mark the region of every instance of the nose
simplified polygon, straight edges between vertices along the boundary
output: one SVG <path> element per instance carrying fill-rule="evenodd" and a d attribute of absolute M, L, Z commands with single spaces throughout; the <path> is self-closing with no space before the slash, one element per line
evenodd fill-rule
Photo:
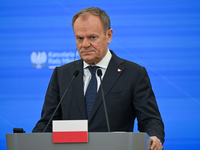
<path fill-rule="evenodd" d="M 85 48 L 90 46 L 90 41 L 86 38 L 85 37 L 82 43 L 82 47 L 84 47 Z"/>

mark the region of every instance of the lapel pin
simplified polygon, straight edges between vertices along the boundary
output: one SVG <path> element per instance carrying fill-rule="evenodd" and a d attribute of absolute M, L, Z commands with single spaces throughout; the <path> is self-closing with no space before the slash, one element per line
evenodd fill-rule
<path fill-rule="evenodd" d="M 118 72 L 121 72 L 121 69 L 117 69 Z"/>

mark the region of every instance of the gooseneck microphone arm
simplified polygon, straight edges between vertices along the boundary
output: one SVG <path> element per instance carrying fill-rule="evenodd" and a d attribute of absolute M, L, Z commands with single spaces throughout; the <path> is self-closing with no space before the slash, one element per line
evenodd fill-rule
<path fill-rule="evenodd" d="M 54 116 L 62 102 L 69 89 L 71 86 L 71 85 L 76 77 L 78 76 L 79 72 L 79 70 L 76 70 L 74 73 L 70 83 L 68 87 L 65 91 L 65 92 L 62 97 L 56 108 L 53 113 L 46 126 L 44 130 L 43 129 L 43 134 L 47 129 Z"/>
<path fill-rule="evenodd" d="M 105 103 L 105 98 L 103 90 L 102 80 L 101 79 L 102 73 L 101 69 L 98 69 L 97 72 L 98 77 L 99 76 L 101 84 L 100 88 L 101 87 L 102 98 L 103 100 L 105 114 L 106 120 L 108 131 L 109 133 L 110 131 L 110 127 L 109 120 L 107 112 L 106 101 Z"/>

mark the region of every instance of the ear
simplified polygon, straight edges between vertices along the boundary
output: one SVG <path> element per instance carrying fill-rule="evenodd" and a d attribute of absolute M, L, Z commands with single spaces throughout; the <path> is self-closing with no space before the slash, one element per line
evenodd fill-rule
<path fill-rule="evenodd" d="M 107 43 L 110 43 L 112 38 L 113 30 L 111 29 L 109 29 L 106 34 L 107 39 Z"/>

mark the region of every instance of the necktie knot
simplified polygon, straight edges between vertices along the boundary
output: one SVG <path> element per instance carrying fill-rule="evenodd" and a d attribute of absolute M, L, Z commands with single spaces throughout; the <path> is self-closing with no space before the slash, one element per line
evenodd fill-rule
<path fill-rule="evenodd" d="M 88 66 L 88 68 L 93 76 L 94 74 L 95 76 L 96 70 L 100 67 L 96 66 Z"/>

